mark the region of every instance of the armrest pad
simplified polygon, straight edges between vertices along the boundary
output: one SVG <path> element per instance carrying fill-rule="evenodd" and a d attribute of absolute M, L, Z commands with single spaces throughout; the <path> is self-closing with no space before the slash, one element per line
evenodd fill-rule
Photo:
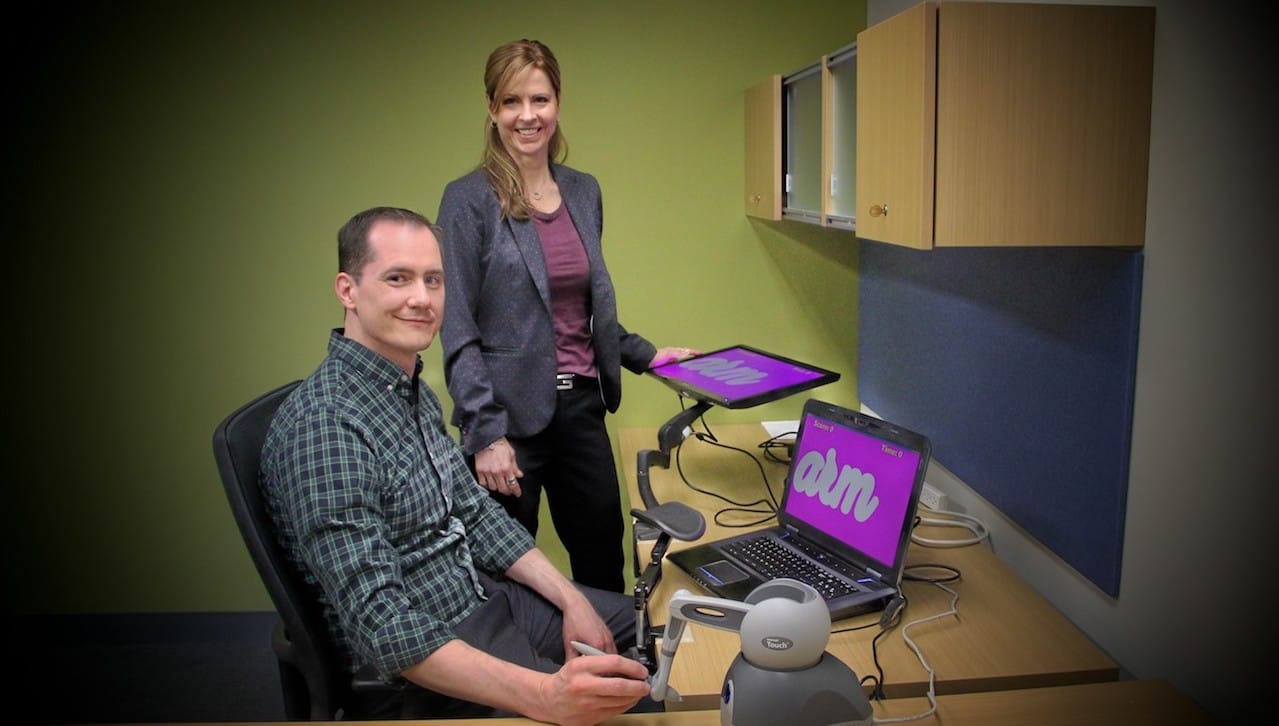
<path fill-rule="evenodd" d="M 635 518 L 678 540 L 691 541 L 698 539 L 704 534 L 706 526 L 704 517 L 700 512 L 680 502 L 668 502 L 646 509 L 632 508 L 631 515 Z"/>

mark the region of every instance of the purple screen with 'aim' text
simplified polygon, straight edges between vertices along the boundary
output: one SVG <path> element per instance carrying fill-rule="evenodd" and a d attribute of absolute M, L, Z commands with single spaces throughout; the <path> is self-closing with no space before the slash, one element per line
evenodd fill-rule
<path fill-rule="evenodd" d="M 652 370 L 659 375 L 684 382 L 691 386 L 727 400 L 739 400 L 770 391 L 797 385 L 820 377 L 823 373 L 740 348 L 734 348 L 681 362 L 665 364 Z"/>
<path fill-rule="evenodd" d="M 909 507 L 920 457 L 917 452 L 808 414 L 803 421 L 786 494 L 785 512 L 889 566 L 894 566 L 904 521 Z"/>

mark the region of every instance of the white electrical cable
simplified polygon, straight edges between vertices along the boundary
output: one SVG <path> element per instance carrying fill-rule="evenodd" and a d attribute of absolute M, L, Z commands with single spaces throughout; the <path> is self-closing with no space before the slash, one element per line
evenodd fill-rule
<path fill-rule="evenodd" d="M 916 715 L 888 718 L 873 717 L 872 721 L 876 724 L 898 723 L 921 720 L 936 713 L 937 707 L 935 691 L 935 672 L 928 664 L 919 648 L 909 634 L 909 629 L 917 625 L 952 615 L 957 616 L 958 593 L 939 582 L 932 582 L 931 584 L 952 595 L 950 609 L 937 614 L 912 621 L 902 627 L 902 636 L 904 640 L 916 655 L 921 665 L 929 675 L 929 683 L 926 695 L 931 707 L 926 711 Z"/>
<path fill-rule="evenodd" d="M 920 524 L 947 527 L 954 527 L 966 529 L 972 533 L 971 537 L 951 539 L 926 538 L 912 531 L 911 538 L 912 542 L 925 546 L 936 547 L 960 547 L 978 543 L 989 537 L 989 531 L 983 522 L 978 518 L 964 513 L 945 510 L 937 510 L 929 508 L 921 503 L 920 510 L 945 516 L 949 519 L 924 516 L 920 518 Z"/>

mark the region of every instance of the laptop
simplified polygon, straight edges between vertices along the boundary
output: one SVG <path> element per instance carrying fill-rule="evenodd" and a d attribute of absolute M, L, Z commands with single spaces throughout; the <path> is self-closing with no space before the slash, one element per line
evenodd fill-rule
<path fill-rule="evenodd" d="M 901 572 L 932 447 L 927 437 L 873 416 L 810 398 L 804 405 L 776 525 L 669 553 L 667 557 L 714 596 L 741 601 L 758 586 L 777 577 L 791 577 L 811 584 L 825 599 L 833 620 L 882 609 L 900 586 Z"/>

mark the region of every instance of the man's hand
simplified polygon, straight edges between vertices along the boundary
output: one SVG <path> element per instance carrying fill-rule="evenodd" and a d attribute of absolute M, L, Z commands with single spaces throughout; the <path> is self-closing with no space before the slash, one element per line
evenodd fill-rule
<path fill-rule="evenodd" d="M 424 660 L 405 670 L 401 675 L 417 685 L 461 699 L 484 704 L 546 722 L 576 726 L 592 726 L 628 710 L 649 692 L 646 667 L 617 654 L 573 658 L 555 673 L 546 673 L 516 665 L 479 650 L 457 638 L 444 644 Z"/>
<path fill-rule="evenodd" d="M 566 658 L 570 660 L 580 655 L 572 645 L 572 641 L 578 641 L 605 653 L 617 653 L 618 651 L 610 630 L 584 596 L 570 600 L 562 610 L 563 623 L 562 632 Z"/>
<path fill-rule="evenodd" d="M 640 663 L 616 654 L 572 658 L 557 673 L 547 675 L 538 688 L 539 702 L 535 717 L 566 726 L 592 726 L 627 711 L 649 693 L 646 670 Z"/>

